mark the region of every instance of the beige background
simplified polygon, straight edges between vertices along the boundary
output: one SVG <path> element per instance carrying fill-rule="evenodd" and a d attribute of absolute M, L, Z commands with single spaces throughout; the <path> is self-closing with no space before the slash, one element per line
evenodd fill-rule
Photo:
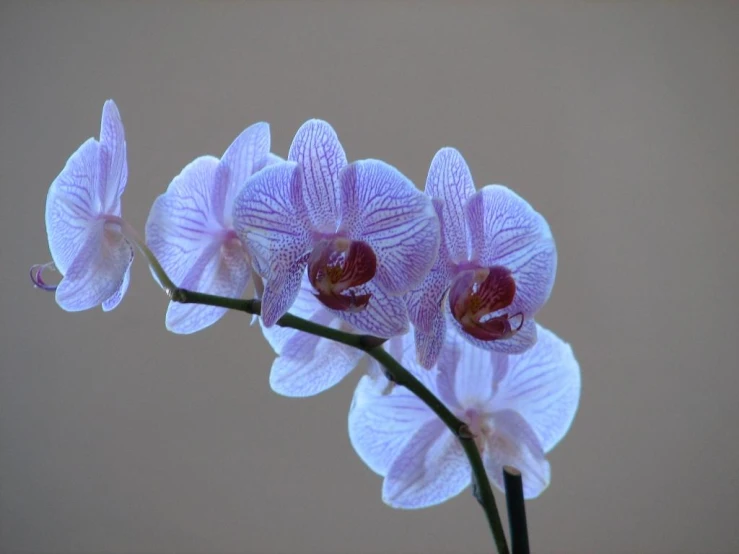
<path fill-rule="evenodd" d="M 314 399 L 289 400 L 270 392 L 267 375 L 273 355 L 255 327 L 237 313 L 193 337 L 174 336 L 164 329 L 166 301 L 137 257 L 130 293 L 116 312 L 65 313 L 27 281 L 28 266 L 49 259 L 42 217 L 48 185 L 83 139 L 97 133 L 103 101 L 113 96 L 121 110 L 128 137 L 130 176 L 123 215 L 142 230 L 152 201 L 187 162 L 203 153 L 220 154 L 245 126 L 262 118 L 272 124 L 274 150 L 284 155 L 301 121 L 320 116 L 334 124 L 350 157 L 379 157 L 395 164 L 422 187 L 430 160 L 439 146 L 454 145 L 466 156 L 478 186 L 497 181 L 513 186 L 548 218 L 558 243 L 560 266 L 554 293 L 539 319 L 573 344 L 584 372 L 581 408 L 570 434 L 551 455 L 553 479 L 550 489 L 528 505 L 533 548 L 539 552 L 739 552 L 739 422 L 737 344 L 739 340 L 739 220 L 739 2 L 522 2 L 518 3 L 322 2 L 185 3 L 20 2 L 0 4 L 0 323 L 0 549 L 4 552 L 211 552 L 400 553 L 489 552 L 492 546 L 482 514 L 468 493 L 440 507 L 418 512 L 393 511 L 380 502 L 381 481 L 355 456 L 346 434 L 346 415 L 358 371 L 336 388 Z"/>

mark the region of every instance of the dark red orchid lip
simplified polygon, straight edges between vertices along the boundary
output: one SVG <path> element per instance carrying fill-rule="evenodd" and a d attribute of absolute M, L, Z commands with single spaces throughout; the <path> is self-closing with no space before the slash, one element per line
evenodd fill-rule
<path fill-rule="evenodd" d="M 359 294 L 351 290 L 367 283 L 374 277 L 377 267 L 377 259 L 371 247 L 363 241 L 354 241 L 341 237 L 321 240 L 312 251 L 308 264 L 308 274 L 310 282 L 316 291 L 315 296 L 327 307 L 340 311 L 360 311 L 366 307 L 372 294 Z"/>
<path fill-rule="evenodd" d="M 465 332 L 480 340 L 490 341 L 508 338 L 520 330 L 524 321 L 523 313 L 506 314 L 490 317 L 490 315 L 506 308 L 512 304 L 516 291 L 516 285 L 511 273 L 506 267 L 494 266 L 489 268 L 468 269 L 459 273 L 453 282 L 449 294 L 449 305 L 453 316 L 461 325 Z M 520 319 L 515 329 L 511 324 L 516 318 Z"/>

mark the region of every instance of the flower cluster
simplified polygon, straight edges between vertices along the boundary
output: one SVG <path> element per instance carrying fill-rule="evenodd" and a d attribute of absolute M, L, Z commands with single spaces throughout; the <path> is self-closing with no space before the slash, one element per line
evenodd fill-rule
<path fill-rule="evenodd" d="M 145 252 L 178 288 L 229 298 L 241 298 L 251 279 L 261 303 L 260 326 L 277 355 L 269 380 L 274 391 L 287 396 L 313 396 L 335 385 L 357 366 L 363 351 L 279 325 L 286 313 L 341 331 L 371 335 L 466 424 L 473 435 L 491 480 L 501 487 L 502 465 L 513 465 L 522 472 L 526 497 L 537 496 L 549 484 L 549 466 L 544 455 L 565 435 L 575 415 L 580 393 L 580 370 L 569 346 L 533 319 L 551 294 L 556 268 L 556 249 L 547 221 L 519 196 L 501 184 L 475 189 L 468 166 L 458 151 L 444 147 L 433 158 L 423 193 L 395 167 L 376 159 L 349 161 L 334 129 L 325 121 L 309 120 L 298 129 L 285 160 L 271 152 L 269 124 L 259 122 L 245 129 L 220 157 L 202 156 L 189 163 L 152 204 L 143 241 L 121 216 L 121 199 L 127 180 L 126 142 L 118 108 L 109 100 L 104 107 L 99 141 L 90 137 L 71 157 L 49 189 L 45 221 L 53 262 L 31 268 L 35 284 L 56 291 L 57 302 L 64 310 L 114 309 L 126 294 L 135 245 Z M 423 402 L 402 387 L 392 387 L 375 362 L 357 386 L 349 416 L 349 434 L 355 450 L 369 467 L 384 477 L 383 498 L 392 506 L 407 508 L 430 506 L 454 496 L 470 484 L 470 472 L 458 440 Z M 177 333 L 194 333 L 218 322 L 226 307 L 172 301 L 166 313 L 166 328 Z M 48 285 L 41 274 L 52 265 L 63 275 L 58 287 Z"/>

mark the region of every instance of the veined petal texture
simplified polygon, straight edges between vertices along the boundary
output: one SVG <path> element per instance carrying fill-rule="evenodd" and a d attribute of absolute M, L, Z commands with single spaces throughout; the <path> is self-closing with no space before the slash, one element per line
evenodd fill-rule
<path fill-rule="evenodd" d="M 234 227 L 251 256 L 256 270 L 266 282 L 262 299 L 262 321 L 268 328 L 287 312 L 297 295 L 312 243 L 310 218 L 303 197 L 303 173 L 301 167 L 291 161 L 268 166 L 251 177 L 236 198 L 233 211 Z"/>
<path fill-rule="evenodd" d="M 351 163 L 341 172 L 341 218 L 340 231 L 344 232 L 352 239 L 365 241 L 371 246 L 377 258 L 378 264 L 375 282 L 389 294 L 403 294 L 421 283 L 436 259 L 440 241 L 439 223 L 431 199 L 422 193 L 403 175 L 395 168 L 378 160 L 365 160 Z"/>

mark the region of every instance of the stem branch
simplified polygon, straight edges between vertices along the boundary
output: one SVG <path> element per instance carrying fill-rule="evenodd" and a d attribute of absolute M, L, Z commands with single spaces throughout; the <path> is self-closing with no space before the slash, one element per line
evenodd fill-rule
<path fill-rule="evenodd" d="M 340 343 L 364 351 L 383 366 L 386 377 L 391 381 L 408 389 L 427 405 L 445 424 L 460 442 L 471 465 L 475 495 L 484 510 L 499 554 L 508 554 L 508 547 L 493 493 L 476 443 L 466 424 L 455 416 L 444 404 L 411 373 L 380 346 L 386 341 L 380 338 L 369 335 L 359 335 L 345 332 L 318 324 L 286 313 L 276 324 L 282 327 L 291 328 Z M 260 316 L 261 302 L 255 299 L 235 299 L 191 291 L 186 289 L 165 287 L 172 302 L 201 304 L 226 308 Z"/>

